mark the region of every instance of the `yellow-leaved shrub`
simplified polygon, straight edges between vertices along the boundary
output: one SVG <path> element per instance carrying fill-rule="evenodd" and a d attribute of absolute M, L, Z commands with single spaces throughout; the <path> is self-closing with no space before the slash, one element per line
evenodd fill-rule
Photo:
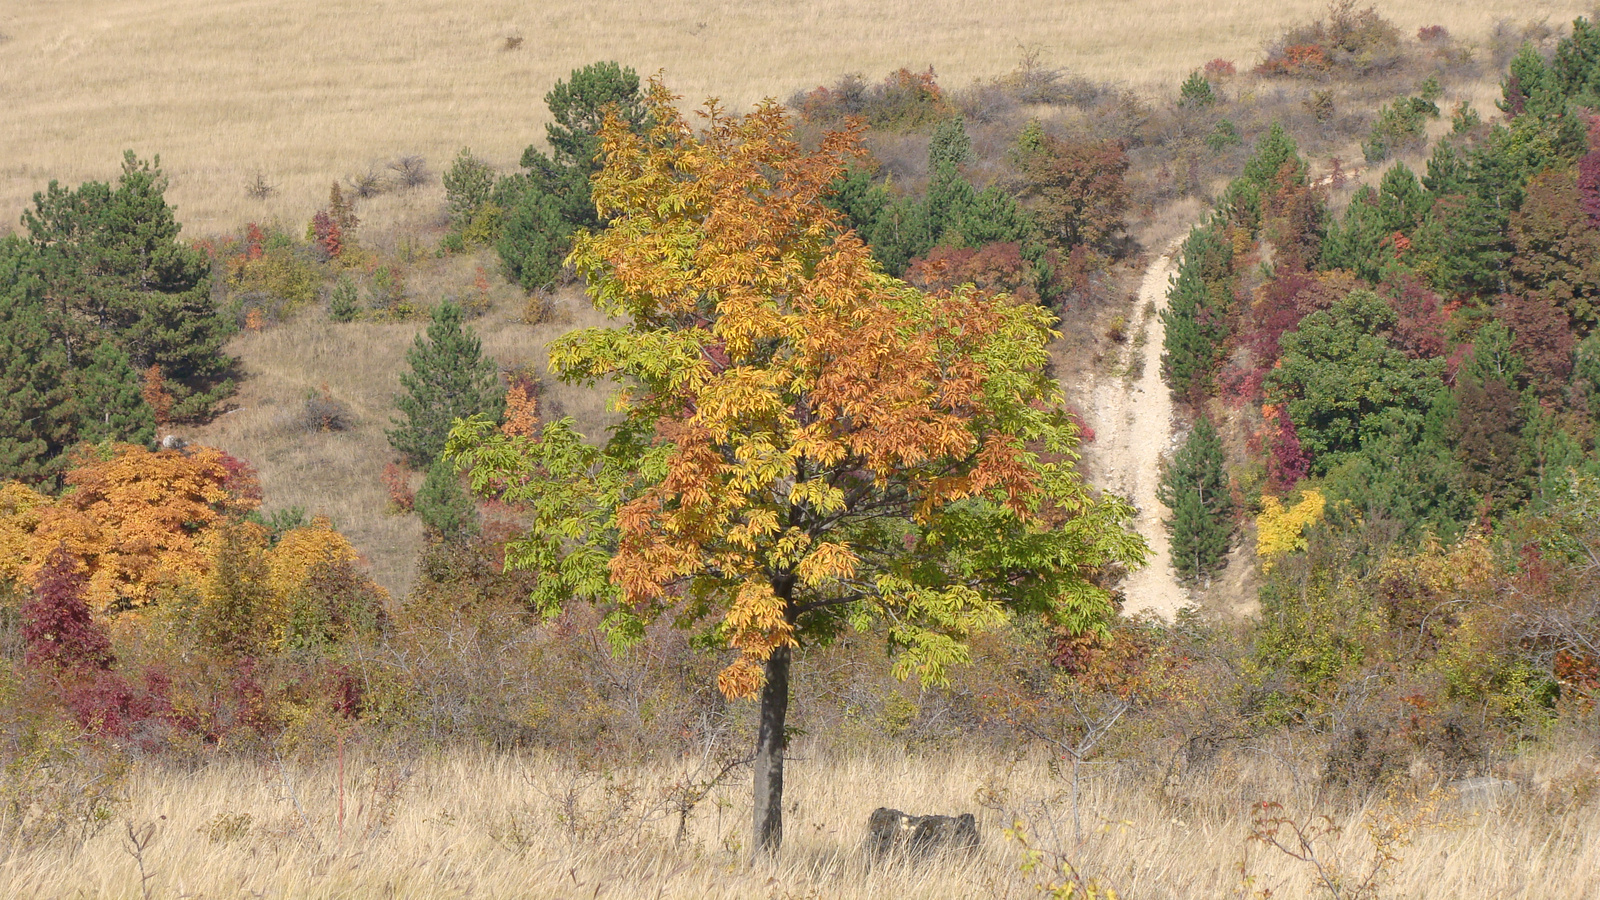
<path fill-rule="evenodd" d="M 1321 520 L 1324 514 L 1326 502 L 1322 492 L 1312 489 L 1301 492 L 1300 500 L 1291 507 L 1286 507 L 1279 498 L 1264 494 L 1261 501 L 1262 509 L 1256 520 L 1257 530 L 1257 555 L 1262 558 L 1263 571 L 1269 571 L 1276 559 L 1290 552 L 1306 548 L 1305 530 Z"/>

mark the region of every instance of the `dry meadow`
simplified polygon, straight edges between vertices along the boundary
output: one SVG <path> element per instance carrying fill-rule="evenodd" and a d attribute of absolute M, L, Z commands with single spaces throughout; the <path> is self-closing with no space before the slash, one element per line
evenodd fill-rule
<path fill-rule="evenodd" d="M 690 814 L 680 836 L 677 797 L 706 774 L 694 757 L 634 769 L 580 770 L 560 758 L 461 751 L 405 762 L 350 752 L 342 773 L 333 758 L 319 764 L 218 762 L 190 771 L 145 765 L 132 777 L 127 805 L 92 838 L 21 851 L 0 868 L 0 894 L 35 897 L 538 898 L 984 898 L 1040 898 L 1066 861 L 1083 881 L 1123 898 L 1346 897 L 1578 900 L 1600 892 L 1600 808 L 1580 797 L 1594 788 L 1593 763 L 1573 754 L 1525 758 L 1519 765 L 1517 794 L 1474 805 L 1448 789 L 1391 795 L 1354 808 L 1318 800 L 1285 746 L 1263 746 L 1182 778 L 1141 776 L 1117 766 L 1084 767 L 1075 837 L 1069 777 L 1040 756 L 878 754 L 835 758 L 803 746 L 790 765 L 785 847 L 776 859 L 747 863 L 748 788 L 743 775 L 711 791 Z M 983 844 L 975 855 L 872 864 L 861 849 L 866 817 L 879 804 L 918 812 L 971 810 L 977 814 Z M 1288 821 L 1279 825 L 1278 838 L 1303 861 L 1259 839 L 1251 808 L 1264 799 L 1282 803 L 1278 816 L 1302 827 L 1310 843 L 1296 844 Z M 1002 831 L 1017 824 L 1042 856 L 1037 869 L 1024 871 L 1024 848 Z"/>
<path fill-rule="evenodd" d="M 1081 0 L 1045 4 L 1027 0 L 827 0 L 798 4 L 681 0 L 644 4 L 622 0 L 535 4 L 497 0 L 418 0 L 397 4 L 328 0 L 257 3 L 234 0 L 29 0 L 0 6 L 0 221 L 11 227 L 30 197 L 53 177 L 69 183 L 113 176 L 123 149 L 161 156 L 173 182 L 169 193 L 191 237 L 233 228 L 248 220 L 303 222 L 334 180 L 375 171 L 401 155 L 421 154 L 437 172 L 465 145 L 502 168 L 514 167 L 523 147 L 543 137 L 544 93 L 570 70 L 598 59 L 616 59 L 645 73 L 663 70 L 672 86 L 692 100 L 715 95 L 736 106 L 861 73 L 873 79 L 902 66 L 933 69 L 952 88 L 1001 75 L 1030 52 L 1047 65 L 1165 95 L 1189 72 L 1217 56 L 1248 66 L 1259 60 L 1263 44 L 1324 11 L 1325 1 L 1160 3 L 1149 0 Z M 1566 23 L 1593 4 L 1568 0 L 1391 0 L 1380 7 L 1406 33 L 1437 23 L 1466 40 L 1485 43 L 1497 21 Z M 274 193 L 258 201 L 245 193 L 258 176 Z"/>

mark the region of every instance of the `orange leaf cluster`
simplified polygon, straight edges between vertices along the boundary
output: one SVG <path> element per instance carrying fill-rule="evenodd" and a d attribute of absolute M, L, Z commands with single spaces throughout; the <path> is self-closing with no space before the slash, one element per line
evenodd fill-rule
<path fill-rule="evenodd" d="M 168 423 L 171 409 L 174 403 L 174 398 L 166 388 L 160 366 L 152 364 L 143 374 L 142 379 L 141 396 L 152 410 L 157 425 L 164 426 Z"/>
<path fill-rule="evenodd" d="M 28 489 L 8 484 L 0 495 L 0 545 L 18 552 L 15 577 L 32 579 L 53 549 L 65 546 L 88 577 L 87 600 L 97 611 L 143 607 L 153 601 L 162 588 L 187 581 L 205 568 L 204 556 L 195 538 L 224 516 L 241 515 L 256 506 L 260 493 L 250 473 L 220 450 L 206 447 L 153 451 L 135 445 L 118 445 L 103 456 L 86 456 L 66 475 L 67 491 L 56 501 L 21 495 Z"/>
<path fill-rule="evenodd" d="M 539 425 L 537 388 L 529 378 L 522 377 L 513 379 L 507 390 L 504 420 L 501 428 L 502 432 L 510 436 L 535 437 Z"/>

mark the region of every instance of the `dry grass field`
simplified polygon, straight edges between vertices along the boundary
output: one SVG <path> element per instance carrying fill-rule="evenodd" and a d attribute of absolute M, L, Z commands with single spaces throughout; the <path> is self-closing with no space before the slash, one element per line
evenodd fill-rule
<path fill-rule="evenodd" d="M 1083 777 L 1079 837 L 1073 837 L 1069 780 L 1048 771 L 1044 760 L 892 753 L 835 759 L 802 746 L 791 764 L 785 847 L 776 860 L 747 864 L 748 788 L 743 779 L 713 790 L 692 814 L 680 841 L 671 796 L 696 778 L 696 759 L 594 774 L 547 757 L 461 752 L 407 762 L 351 754 L 342 777 L 334 759 L 311 766 L 218 762 L 191 772 L 146 765 L 137 770 L 115 819 L 91 839 L 22 851 L 0 866 L 0 895 L 37 898 L 122 897 L 467 898 L 828 898 L 832 900 L 1034 897 L 1062 860 L 1122 898 L 1329 897 L 1317 866 L 1345 897 L 1582 900 L 1600 892 L 1600 806 L 1575 800 L 1574 787 L 1596 783 L 1593 762 L 1572 754 L 1525 758 L 1518 766 L 1519 792 L 1497 803 L 1467 805 L 1450 790 L 1381 799 L 1355 810 L 1317 804 L 1283 747 L 1265 747 L 1160 787 L 1123 769 L 1098 767 Z M 869 812 L 883 804 L 917 813 L 975 811 L 984 845 L 974 856 L 870 865 L 860 846 Z M 1281 815 L 1316 829 L 1303 862 L 1252 837 L 1252 806 L 1265 799 L 1283 803 Z M 1045 857 L 1040 870 L 1024 873 L 1022 848 L 1001 833 L 1018 820 Z M 1390 861 L 1373 872 L 1380 848 Z"/>
<path fill-rule="evenodd" d="M 544 130 L 543 93 L 573 68 L 598 59 L 616 59 L 645 73 L 664 69 L 671 85 L 692 100 L 716 94 L 735 106 L 827 82 L 854 71 L 874 78 L 901 66 L 932 68 L 953 88 L 1005 73 L 1030 49 L 1041 62 L 1154 93 L 1172 91 L 1184 75 L 1216 56 L 1252 65 L 1266 42 L 1323 12 L 1325 0 L 1158 3 L 1151 0 L 927 0 L 819 0 L 804 4 L 679 0 L 648 4 L 619 0 L 533 4 L 503 0 L 416 0 L 401 4 L 327 0 L 262 3 L 227 0 L 29 0 L 0 5 L 0 228 L 12 227 L 29 198 L 52 177 L 70 183 L 113 176 L 123 149 L 161 155 L 173 182 L 169 195 L 192 237 L 235 227 L 248 220 L 305 221 L 333 180 L 377 168 L 401 154 L 421 154 L 437 173 L 463 145 L 507 169 Z M 1496 21 L 1548 20 L 1559 27 L 1593 6 L 1583 0 L 1390 0 L 1377 5 L 1406 32 L 1436 23 L 1471 41 L 1485 41 Z M 258 174 L 278 191 L 266 200 L 250 199 L 244 189 Z"/>

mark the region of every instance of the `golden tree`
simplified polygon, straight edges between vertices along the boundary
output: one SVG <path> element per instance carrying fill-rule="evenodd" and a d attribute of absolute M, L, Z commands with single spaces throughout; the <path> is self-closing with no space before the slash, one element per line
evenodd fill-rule
<path fill-rule="evenodd" d="M 64 545 L 88 574 L 87 600 L 96 611 L 139 608 L 153 602 L 163 587 L 190 581 L 206 570 L 205 554 L 195 539 L 220 518 L 246 513 L 259 502 L 259 490 L 252 474 L 220 450 L 207 447 L 154 451 L 135 445 L 115 445 L 100 451 L 86 451 L 66 476 L 67 490 L 55 503 L 37 508 L 38 521 L 31 531 L 25 574 L 31 578 L 54 548 Z"/>
<path fill-rule="evenodd" d="M 622 421 L 602 448 L 587 444 L 566 419 L 545 422 L 535 438 L 506 434 L 481 417 L 457 426 L 448 451 L 471 470 L 475 488 L 525 505 L 532 525 L 507 551 L 507 564 L 540 573 L 532 601 L 551 614 L 576 597 L 608 605 L 607 626 L 620 641 L 635 638 L 658 616 L 708 630 L 736 653 L 717 681 L 727 697 L 761 697 L 754 777 L 756 849 L 774 851 L 781 842 L 784 738 L 793 650 L 844 628 L 883 628 L 896 655 L 894 671 L 936 683 L 967 656 L 966 637 L 1018 614 L 1042 614 L 1073 630 L 1096 628 L 1113 613 L 1111 598 L 1094 581 L 1103 566 L 1137 564 L 1146 548 L 1126 527 L 1127 505 L 1091 496 L 1074 469 L 1077 433 L 1045 368 L 1052 316 L 1036 306 L 965 289 L 931 296 L 883 274 L 861 241 L 822 200 L 859 146 L 853 130 L 828 135 L 814 153 L 801 150 L 783 109 L 771 100 L 739 118 L 710 103 L 698 132 L 675 109 L 672 96 L 657 82 L 649 91 L 653 130 L 641 137 L 613 119 L 601 133 L 605 163 L 592 188 L 605 230 L 579 234 L 571 257 L 600 309 L 627 324 L 576 331 L 551 344 L 551 366 L 567 382 L 615 381 Z"/>

